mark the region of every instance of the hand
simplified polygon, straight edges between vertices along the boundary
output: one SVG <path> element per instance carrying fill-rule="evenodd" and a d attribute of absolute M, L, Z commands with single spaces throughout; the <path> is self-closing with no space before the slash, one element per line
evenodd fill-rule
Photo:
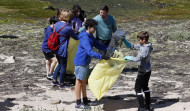
<path fill-rule="evenodd" d="M 126 56 L 125 55 L 124 60 L 129 60 L 133 61 L 133 58 L 135 57 L 131 56 Z"/>
<path fill-rule="evenodd" d="M 103 54 L 102 59 L 109 60 L 111 58 L 109 57 L 105 55 L 104 56 Z"/>
<path fill-rule="evenodd" d="M 127 41 L 125 37 L 121 40 L 124 42 L 128 49 L 129 48 L 133 45 Z"/>
<path fill-rule="evenodd" d="M 79 35 L 79 32 L 77 31 L 73 33 L 77 34 L 75 35 Z"/>

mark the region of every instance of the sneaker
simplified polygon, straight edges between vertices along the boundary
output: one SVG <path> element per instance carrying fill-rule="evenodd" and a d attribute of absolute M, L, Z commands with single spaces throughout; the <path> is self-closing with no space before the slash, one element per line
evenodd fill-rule
<path fill-rule="evenodd" d="M 54 81 L 52 80 L 51 84 L 55 86 L 58 86 L 59 84 L 59 82 L 58 81 Z"/>
<path fill-rule="evenodd" d="M 149 111 L 154 111 L 154 108 L 149 105 L 145 105 L 146 110 Z"/>
<path fill-rule="evenodd" d="M 88 104 L 91 106 L 97 106 L 98 104 L 98 102 L 96 101 L 92 101 Z"/>
<path fill-rule="evenodd" d="M 91 109 L 91 107 L 82 103 L 78 105 L 75 105 L 75 109 L 77 110 L 78 109 Z"/>
<path fill-rule="evenodd" d="M 96 100 L 94 101 L 92 101 L 88 99 L 86 103 L 84 103 L 85 105 L 96 106 L 98 105 L 96 104 L 98 104 Z"/>
<path fill-rule="evenodd" d="M 61 89 L 66 88 L 70 88 L 70 86 L 68 85 L 59 85 L 60 90 Z"/>
<path fill-rule="evenodd" d="M 138 108 L 138 110 L 136 111 L 148 111 L 144 108 Z"/>
<path fill-rule="evenodd" d="M 53 78 L 53 74 L 51 73 L 50 72 L 47 76 L 48 81 L 49 80 L 52 80 Z"/>

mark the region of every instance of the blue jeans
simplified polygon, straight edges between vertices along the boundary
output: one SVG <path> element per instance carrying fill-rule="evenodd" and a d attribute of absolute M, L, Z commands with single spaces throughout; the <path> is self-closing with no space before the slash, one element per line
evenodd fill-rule
<path fill-rule="evenodd" d="M 57 80 L 57 76 L 58 76 L 60 70 L 60 79 L 59 83 L 62 84 L 64 83 L 64 81 L 66 73 L 67 59 L 67 57 L 63 57 L 56 55 L 57 61 L 58 59 L 58 64 L 54 72 L 53 79 L 53 80 Z"/>

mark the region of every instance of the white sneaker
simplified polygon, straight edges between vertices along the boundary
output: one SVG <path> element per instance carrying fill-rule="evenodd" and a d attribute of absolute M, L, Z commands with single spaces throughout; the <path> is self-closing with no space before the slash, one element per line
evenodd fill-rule
<path fill-rule="evenodd" d="M 78 105 L 75 105 L 75 109 L 77 110 L 84 109 L 91 109 L 91 107 L 82 103 Z"/>

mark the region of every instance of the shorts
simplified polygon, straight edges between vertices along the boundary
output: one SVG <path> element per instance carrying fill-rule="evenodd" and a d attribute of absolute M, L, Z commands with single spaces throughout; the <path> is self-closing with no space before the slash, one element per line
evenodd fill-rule
<path fill-rule="evenodd" d="M 55 57 L 55 54 L 52 52 L 43 52 L 44 56 L 45 56 L 46 60 L 50 60 L 51 58 Z"/>
<path fill-rule="evenodd" d="M 81 66 L 75 66 L 75 73 L 76 79 L 83 80 L 85 80 L 85 77 L 86 79 L 89 75 L 89 65 L 83 65 L 85 66 L 79 65 Z"/>

